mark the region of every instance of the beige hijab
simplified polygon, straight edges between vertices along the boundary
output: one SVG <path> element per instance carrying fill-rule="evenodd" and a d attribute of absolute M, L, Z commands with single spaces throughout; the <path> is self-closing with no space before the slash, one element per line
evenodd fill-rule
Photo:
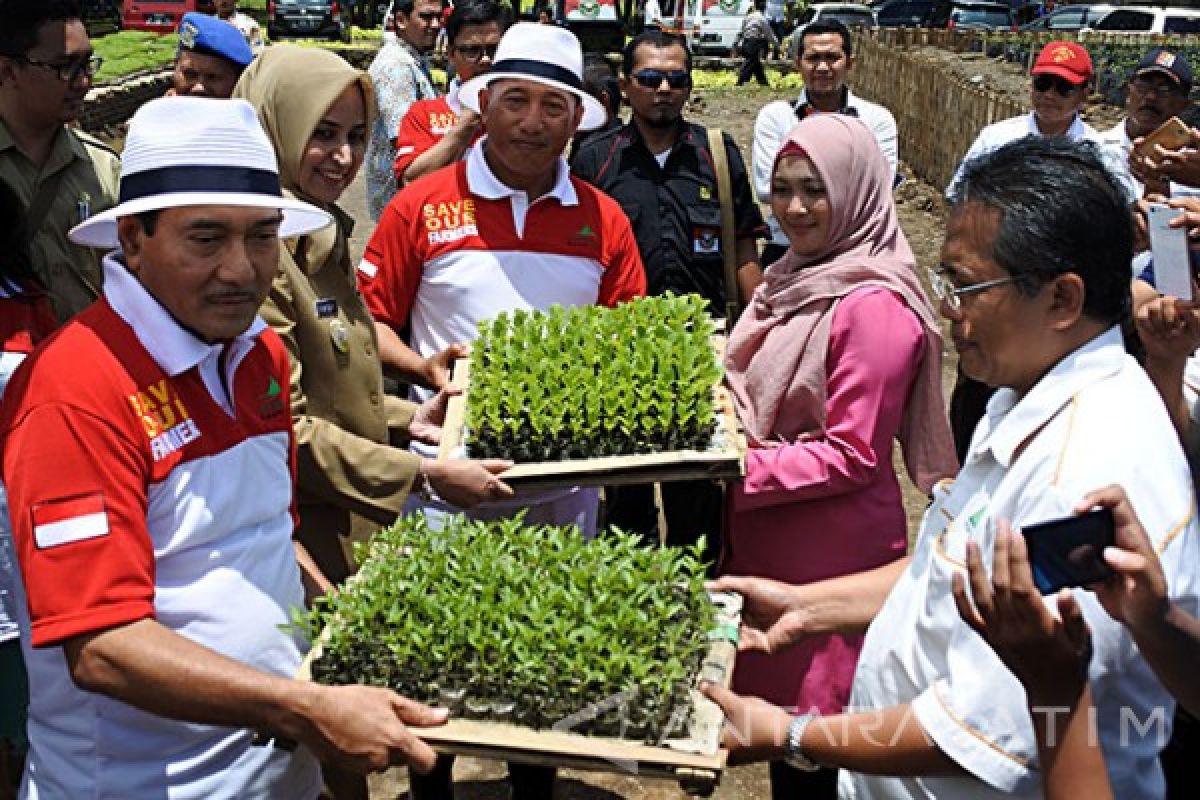
<path fill-rule="evenodd" d="M 336 54 L 325 50 L 282 44 L 269 47 L 246 69 L 234 89 L 233 97 L 245 99 L 253 105 L 277 155 L 282 186 L 290 194 L 320 207 L 325 205 L 304 195 L 298 185 L 300 165 L 308 142 L 324 114 L 348 87 L 357 83 L 363 92 L 366 115 L 366 129 L 370 130 L 376 111 L 375 93 L 368 74 L 352 67 Z M 331 257 L 340 258 L 345 255 L 350 218 L 338 209 L 325 208 L 333 213 L 338 224 L 308 236 L 298 247 L 304 251 L 303 260 L 317 269 Z M 294 242 L 288 249 L 297 250 Z"/>
<path fill-rule="evenodd" d="M 952 476 L 957 468 L 941 387 L 942 341 L 934 310 L 917 278 L 915 259 L 899 226 L 891 194 L 890 171 L 871 132 L 857 120 L 836 113 L 807 117 L 792 130 L 776 162 L 799 152 L 809 157 L 826 187 L 831 209 L 830 239 L 822 252 L 803 258 L 789 249 L 784 257 L 767 268 L 763 282 L 729 338 L 726 359 L 727 376 L 741 420 L 753 445 L 764 448 L 823 434 L 825 428 L 826 362 L 833 312 L 841 298 L 863 286 L 879 286 L 898 294 L 921 322 L 925 332 L 924 354 L 898 432 L 910 478 L 926 493 L 941 478 Z"/>

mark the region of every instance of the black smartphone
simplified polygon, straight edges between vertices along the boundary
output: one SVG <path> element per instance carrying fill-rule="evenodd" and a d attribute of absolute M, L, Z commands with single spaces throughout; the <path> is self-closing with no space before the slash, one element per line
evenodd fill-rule
<path fill-rule="evenodd" d="M 1113 573 L 1102 557 L 1104 547 L 1115 545 L 1115 526 L 1111 510 L 1103 507 L 1077 515 L 1027 526 L 1021 529 L 1026 543 L 1035 583 L 1042 594 L 1051 594 L 1065 587 L 1080 587 L 1103 581 Z"/>

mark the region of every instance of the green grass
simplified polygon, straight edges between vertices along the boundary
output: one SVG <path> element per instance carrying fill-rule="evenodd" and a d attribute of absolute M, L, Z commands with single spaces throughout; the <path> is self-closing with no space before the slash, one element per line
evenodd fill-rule
<path fill-rule="evenodd" d="M 174 62 L 179 38 L 173 34 L 159 34 L 142 31 L 123 31 L 94 39 L 93 44 L 96 54 L 105 60 L 95 80 L 99 83 L 112 82 L 124 76 L 146 70 L 166 67 Z"/>

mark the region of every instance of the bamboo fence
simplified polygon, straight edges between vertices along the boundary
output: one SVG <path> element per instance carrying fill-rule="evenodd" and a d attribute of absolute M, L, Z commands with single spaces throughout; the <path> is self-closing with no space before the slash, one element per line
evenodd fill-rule
<path fill-rule="evenodd" d="M 948 75 L 936 62 L 922 59 L 919 54 L 886 44 L 876 38 L 860 37 L 854 80 L 854 92 L 888 107 L 897 120 L 900 156 L 919 178 L 938 187 L 946 187 L 960 161 L 982 128 L 993 122 L 1024 113 L 1024 105 Z M 917 41 L 942 39 L 946 32 L 918 30 L 912 31 L 889 31 Z"/>

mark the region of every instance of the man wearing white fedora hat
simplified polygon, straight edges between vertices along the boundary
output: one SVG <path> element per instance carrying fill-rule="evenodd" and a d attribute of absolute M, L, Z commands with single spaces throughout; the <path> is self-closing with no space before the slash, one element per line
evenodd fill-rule
<path fill-rule="evenodd" d="M 563 151 L 577 130 L 591 130 L 605 123 L 605 108 L 582 88 L 583 60 L 579 42 L 571 32 L 554 26 L 518 22 L 502 36 L 491 70 L 463 84 L 458 94 L 462 105 L 481 114 L 486 134 L 465 157 L 402 188 L 386 208 L 359 267 L 359 287 L 376 322 L 381 360 L 417 385 L 418 396 L 446 385 L 450 361 L 466 351 L 461 343 L 474 339 L 477 324 L 503 311 L 597 304 L 612 306 L 645 293 L 646 277 L 628 219 L 613 199 L 571 175 Z M 596 528 L 597 494 L 594 489 L 569 489 L 479 506 L 468 515 L 495 519 L 524 511 L 530 524 L 575 524 L 587 534 Z M 514 772 L 514 797 L 549 797 L 545 773 Z M 438 787 L 414 782 L 414 797 L 447 796 L 448 769 Z M 432 501 L 421 508 L 433 524 L 451 507 Z"/>
<path fill-rule="evenodd" d="M 398 762 L 429 770 L 436 757 L 405 726 L 439 724 L 446 716 L 386 690 L 359 686 L 328 687 L 292 680 L 305 644 L 281 627 L 305 600 L 299 561 L 310 564 L 294 542 L 294 443 L 288 406 L 288 356 L 279 338 L 256 315 L 277 270 L 280 237 L 302 235 L 330 224 L 327 213 L 281 195 L 275 156 L 251 106 L 243 101 L 177 97 L 149 102 L 132 119 L 125 150 L 118 205 L 71 230 L 72 241 L 92 247 L 119 248 L 104 259 L 104 296 L 61 329 L 15 376 L 0 408 L 0 444 L 21 574 L 22 644 L 30 675 L 29 754 L 23 797 L 316 798 L 321 784 L 317 757 L 360 773 Z M 255 747 L 256 731 L 301 743 L 293 753 L 273 740 Z"/>
<path fill-rule="evenodd" d="M 382 361 L 418 386 L 438 390 L 448 381 L 448 364 L 462 352 L 456 344 L 474 338 L 476 322 L 510 309 L 599 303 L 610 306 L 645 293 L 645 275 L 627 218 L 614 200 L 571 175 L 562 151 L 576 130 L 590 130 L 605 124 L 605 108 L 582 87 L 582 51 L 575 36 L 563 28 L 518 22 L 501 39 L 491 70 L 466 82 L 459 91 L 460 103 L 482 115 L 487 133 L 462 159 L 406 187 L 386 209 L 359 266 L 359 286 L 377 323 Z M 397 332 L 411 330 L 406 343 Z"/>

